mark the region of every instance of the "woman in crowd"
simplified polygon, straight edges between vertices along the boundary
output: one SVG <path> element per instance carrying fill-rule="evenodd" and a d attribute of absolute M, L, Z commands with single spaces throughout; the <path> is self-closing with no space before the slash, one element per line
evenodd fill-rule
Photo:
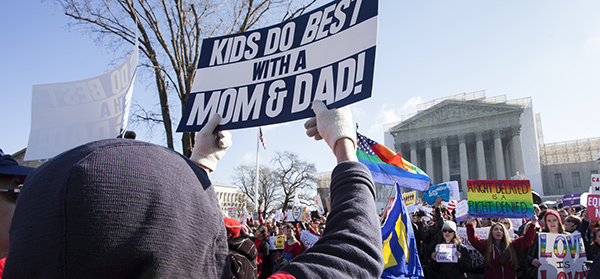
<path fill-rule="evenodd" d="M 542 232 L 560 234 L 569 234 L 565 229 L 563 224 L 562 224 L 560 215 L 557 211 L 553 210 L 547 210 L 543 216 L 543 226 Z M 529 278 L 537 278 L 538 269 L 541 264 L 538 258 L 539 245 L 538 241 L 538 237 L 535 237 L 533 244 L 529 247 L 528 260 L 530 264 L 529 273 Z"/>
<path fill-rule="evenodd" d="M 507 218 L 499 218 L 498 221 L 498 223 L 501 223 L 508 232 L 514 231 L 513 230 L 512 222 Z"/>
<path fill-rule="evenodd" d="M 256 247 L 258 252 L 256 260 L 257 264 L 258 278 L 268 278 L 272 273 L 271 261 L 269 255 L 270 249 L 269 251 L 270 246 L 268 234 L 268 229 L 265 225 L 261 225 L 254 233 L 254 243 Z"/>
<path fill-rule="evenodd" d="M 441 263 L 437 261 L 437 253 L 435 249 L 431 254 L 431 267 L 436 278 L 461 279 L 466 279 L 466 272 L 470 271 L 471 267 L 471 258 L 466 246 L 462 244 L 460 239 L 456 233 L 457 225 L 452 221 L 445 221 L 442 230 L 442 234 L 439 236 L 436 244 L 453 244 L 456 246 L 455 259 L 458 261 L 454 263 Z"/>
<path fill-rule="evenodd" d="M 502 223 L 494 223 L 491 225 L 487 240 L 481 240 L 475 233 L 473 221 L 468 219 L 467 232 L 468 238 L 473 247 L 483 254 L 484 258 L 485 274 L 485 279 L 494 279 L 498 278 L 507 279 L 515 279 L 517 270 L 519 263 L 517 256 L 517 252 L 532 244 L 535 236 L 535 223 L 537 218 L 534 214 L 534 220 L 527 229 L 525 235 L 511 240 L 506 229 Z"/>

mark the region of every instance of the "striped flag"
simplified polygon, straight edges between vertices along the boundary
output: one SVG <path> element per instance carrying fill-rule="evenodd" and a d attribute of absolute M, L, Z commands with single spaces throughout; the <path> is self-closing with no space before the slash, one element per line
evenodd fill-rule
<path fill-rule="evenodd" d="M 401 154 L 396 154 L 388 148 L 361 134 L 357 133 L 358 140 L 356 153 L 359 161 L 365 165 L 371 171 L 372 177 L 375 183 L 387 185 L 394 185 L 397 180 L 401 187 L 422 191 L 428 191 L 431 181 L 428 175 L 420 169 L 401 157 Z"/>
<path fill-rule="evenodd" d="M 263 128 L 259 128 L 259 140 L 261 141 L 262 145 L 265 150 L 267 149 L 266 142 L 263 136 L 262 129 Z"/>

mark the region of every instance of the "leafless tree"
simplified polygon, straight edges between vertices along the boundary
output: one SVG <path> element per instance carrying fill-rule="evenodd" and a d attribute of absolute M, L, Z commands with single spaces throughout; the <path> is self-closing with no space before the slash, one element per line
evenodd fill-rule
<path fill-rule="evenodd" d="M 265 217 L 266 212 L 270 212 L 270 210 L 275 208 L 277 201 L 280 197 L 280 195 L 275 183 L 273 171 L 268 167 L 262 165 L 259 169 L 258 192 L 258 204 L 262 204 L 264 207 L 263 217 Z M 233 176 L 234 180 L 234 186 L 238 187 L 246 196 L 249 202 L 252 206 L 248 207 L 249 211 L 254 211 L 255 191 L 255 184 L 256 170 L 255 166 L 242 165 L 235 168 Z"/>
<path fill-rule="evenodd" d="M 276 165 L 275 172 L 275 178 L 277 182 L 277 186 L 282 192 L 282 209 L 285 213 L 293 199 L 294 195 L 298 192 L 300 198 L 300 191 L 305 190 L 314 189 L 316 186 L 316 168 L 314 164 L 303 161 L 295 153 L 288 151 L 283 152 L 277 152 L 272 160 L 272 162 Z"/>
<path fill-rule="evenodd" d="M 141 53 L 141 64 L 153 74 L 160 106 L 160 118 L 145 120 L 164 123 L 167 147 L 174 149 L 173 139 L 171 107 L 169 103 L 169 93 L 176 93 L 182 114 L 190 94 L 195 69 L 199 59 L 201 40 L 207 37 L 237 33 L 273 23 L 290 19 L 302 13 L 317 0 L 235 0 L 225 1 L 203 0 L 54 0 L 60 4 L 66 15 L 74 20 L 69 26 L 81 27 L 83 32 L 91 35 L 98 43 L 112 48 L 116 51 L 129 44 L 134 45 L 137 32 Z M 183 153 L 189 158 L 193 144 L 193 133 L 183 133 L 182 138 Z M 146 112 L 142 118 L 159 114 Z"/>

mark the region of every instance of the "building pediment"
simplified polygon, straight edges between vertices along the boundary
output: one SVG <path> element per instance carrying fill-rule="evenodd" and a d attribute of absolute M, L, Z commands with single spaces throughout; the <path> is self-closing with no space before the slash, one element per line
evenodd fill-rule
<path fill-rule="evenodd" d="M 523 111 L 523 106 L 501 103 L 487 103 L 480 101 L 445 100 L 433 106 L 428 109 L 418 113 L 409 119 L 402 122 L 390 129 L 391 132 L 404 130 L 424 128 L 438 125 L 477 120 L 478 121 L 485 121 L 485 119 L 494 118 L 504 115 L 514 115 L 517 119 Z"/>

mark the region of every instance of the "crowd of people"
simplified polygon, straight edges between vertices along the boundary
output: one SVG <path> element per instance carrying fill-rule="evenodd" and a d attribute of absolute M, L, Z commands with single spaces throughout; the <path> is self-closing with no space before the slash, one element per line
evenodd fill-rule
<path fill-rule="evenodd" d="M 315 101 L 312 106 L 316 116 L 305 123 L 307 135 L 318 140 L 323 139 L 330 147 L 338 163 L 332 172 L 330 190 L 331 209 L 327 216 L 305 222 L 283 223 L 270 220 L 242 224 L 233 218 L 223 218 L 214 189 L 208 177 L 231 144 L 231 135 L 225 131 L 215 131 L 221 116 L 213 115 L 197 135 L 190 159 L 169 149 L 155 145 L 125 138 L 103 140 L 89 143 L 62 153 L 36 169 L 19 166 L 10 155 L 0 154 L 0 273 L 3 278 L 264 278 L 282 279 L 305 278 L 379 278 L 384 270 L 380 217 L 375 208 L 375 189 L 369 170 L 356 159 L 356 136 L 348 107 L 329 110 L 322 101 Z M 539 265 L 537 234 L 543 232 L 566 234 L 578 231 L 582 234 L 588 259 L 594 260 L 600 252 L 600 224 L 589 219 L 585 210 L 569 208 L 556 210 L 536 205 L 535 217 L 516 228 L 509 219 L 469 218 L 459 224 L 443 205 L 436 202 L 431 215 L 416 213 L 411 216 L 419 255 L 426 278 L 536 278 Z M 454 261 L 440 261 L 438 243 L 455 246 Z M 310 249 L 299 240 L 302 229 L 319 236 Z M 466 227 L 467 239 L 477 252 L 467 249 L 463 239 L 457 235 L 459 227 Z M 270 236 L 285 236 L 284 248 L 271 246 Z M 489 227 L 487 238 L 476 233 L 475 228 Z M 588 279 L 593 273 L 598 266 L 594 265 Z"/>
<path fill-rule="evenodd" d="M 426 278 L 466 278 L 473 279 L 518 278 L 529 279 L 538 278 L 538 268 L 541 264 L 538 258 L 539 245 L 538 240 L 538 233 L 543 232 L 559 234 L 581 233 L 586 253 L 587 260 L 593 261 L 600 252 L 600 223 L 594 220 L 590 220 L 585 207 L 551 208 L 544 204 L 534 205 L 535 213 L 534 218 L 527 220 L 516 220 L 523 225 L 514 228 L 510 219 L 504 218 L 467 218 L 463 221 L 457 223 L 452 213 L 448 211 L 446 207 L 440 204 L 435 204 L 431 215 L 421 212 L 412 215 L 413 226 L 419 249 L 419 254 Z M 437 244 L 455 244 L 457 261 L 449 263 L 445 262 L 439 264 L 436 260 L 436 248 Z M 467 235 L 466 239 L 461 239 L 457 234 L 458 227 L 465 227 Z M 475 228 L 489 228 L 489 234 L 482 236 L 476 234 Z M 474 249 L 468 251 L 464 243 L 467 240 Z M 586 270 L 582 265 L 581 269 Z"/>

